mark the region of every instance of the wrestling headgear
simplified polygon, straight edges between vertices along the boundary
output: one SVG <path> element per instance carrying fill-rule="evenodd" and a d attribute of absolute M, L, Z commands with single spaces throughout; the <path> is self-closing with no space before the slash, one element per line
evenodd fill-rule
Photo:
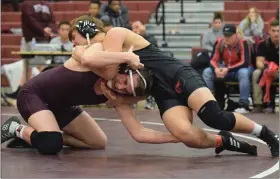
<path fill-rule="evenodd" d="M 80 20 L 76 26 L 77 30 L 83 37 L 87 39 L 88 43 L 89 46 L 90 44 L 90 39 L 94 37 L 97 33 L 99 31 L 96 27 L 96 24 L 93 22 L 87 20 L 83 21 L 81 19 L 81 22 Z"/>

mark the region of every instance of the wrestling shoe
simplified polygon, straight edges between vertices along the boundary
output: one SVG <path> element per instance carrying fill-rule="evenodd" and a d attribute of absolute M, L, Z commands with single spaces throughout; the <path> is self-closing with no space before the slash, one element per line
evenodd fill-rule
<path fill-rule="evenodd" d="M 263 126 L 262 130 L 260 134 L 260 139 L 267 143 L 268 147 L 270 148 L 271 154 L 274 157 L 279 157 L 279 139 L 278 135 L 277 135 L 266 127 L 267 126 Z"/>
<path fill-rule="evenodd" d="M 257 147 L 246 142 L 237 140 L 230 132 L 226 131 L 220 131 L 218 135 L 220 135 L 222 138 L 222 144 L 221 146 L 216 148 L 215 151 L 216 154 L 218 154 L 222 152 L 224 150 L 234 151 L 236 152 L 245 153 L 251 155 L 257 155 Z"/>
<path fill-rule="evenodd" d="M 9 142 L 8 142 L 6 147 L 9 148 L 33 148 L 32 146 L 22 139 L 20 138 L 15 138 L 13 139 Z"/>
<path fill-rule="evenodd" d="M 20 120 L 15 116 L 14 116 L 10 118 L 1 126 L 1 143 L 3 143 L 7 141 L 16 137 L 16 129 L 20 124 Z"/>

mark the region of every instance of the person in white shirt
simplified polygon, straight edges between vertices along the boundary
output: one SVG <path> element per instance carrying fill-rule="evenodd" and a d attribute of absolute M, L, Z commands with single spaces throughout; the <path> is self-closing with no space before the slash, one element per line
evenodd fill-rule
<path fill-rule="evenodd" d="M 55 49 L 58 51 L 72 51 L 73 45 L 71 41 L 69 39 L 68 34 L 70 30 L 70 23 L 67 21 L 61 21 L 58 26 L 58 32 L 59 36 L 55 37 L 56 38 L 51 39 L 50 44 L 56 44 L 60 45 L 60 49 Z M 53 63 L 57 64 L 62 63 L 69 59 L 69 56 L 55 56 L 54 59 Z"/>

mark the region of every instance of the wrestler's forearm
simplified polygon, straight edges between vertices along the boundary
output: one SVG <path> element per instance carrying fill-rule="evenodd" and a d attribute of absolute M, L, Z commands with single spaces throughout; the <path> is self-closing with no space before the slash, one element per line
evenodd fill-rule
<path fill-rule="evenodd" d="M 105 67 L 111 65 L 115 65 L 123 63 L 127 63 L 129 57 L 128 56 L 126 52 L 112 52 L 100 51 L 96 51 L 92 52 L 92 51 L 85 50 L 85 51 L 81 59 L 82 64 L 88 67 L 89 68 L 100 68 Z"/>
<path fill-rule="evenodd" d="M 173 143 L 178 142 L 172 135 L 164 133 L 150 129 L 146 128 L 137 120 L 134 112 L 129 105 L 119 105 L 121 106 L 116 106 L 115 108 L 119 115 L 122 122 L 134 140 L 135 140 L 140 143 L 150 143 L 154 144 L 169 143 Z"/>
<path fill-rule="evenodd" d="M 143 128 L 140 134 L 138 134 L 139 136 L 137 142 L 142 143 L 158 144 L 167 143 L 178 143 L 179 141 L 173 136 L 171 134 L 165 133 L 151 129 L 147 128 Z"/>
<path fill-rule="evenodd" d="M 146 99 L 146 97 L 144 96 L 135 96 L 137 97 L 129 96 L 122 96 L 118 97 L 120 98 L 120 103 L 125 104 L 135 104 L 140 101 Z"/>

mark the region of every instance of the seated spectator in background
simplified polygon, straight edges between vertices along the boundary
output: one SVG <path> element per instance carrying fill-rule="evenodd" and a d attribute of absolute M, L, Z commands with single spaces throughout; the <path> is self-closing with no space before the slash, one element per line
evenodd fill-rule
<path fill-rule="evenodd" d="M 132 26 L 132 31 L 142 36 L 143 37 L 153 45 L 157 47 L 158 47 L 156 38 L 152 35 L 151 34 L 147 34 L 146 29 L 146 27 L 143 22 L 139 21 L 134 21 L 131 26 Z"/>
<path fill-rule="evenodd" d="M 158 46 L 157 44 L 157 40 L 153 35 L 149 34 L 147 34 L 146 30 L 146 26 L 140 21 L 134 21 L 131 26 L 132 26 L 132 31 L 142 36 L 143 37 L 153 45 L 157 47 Z M 149 96 L 146 100 L 145 108 L 148 109 L 149 109 L 153 110 L 155 107 L 155 99 L 151 96 Z"/>
<path fill-rule="evenodd" d="M 212 24 L 212 28 L 208 30 L 208 31 L 203 34 L 202 41 L 202 47 L 210 52 L 212 52 L 213 49 L 216 42 L 218 38 L 223 36 L 222 30 L 223 26 L 223 17 L 221 13 L 219 12 L 215 12 Z"/>
<path fill-rule="evenodd" d="M 277 8 L 275 16 L 268 20 L 268 26 L 274 19 L 275 21 L 275 19 L 279 21 L 279 8 Z"/>
<path fill-rule="evenodd" d="M 73 45 L 70 41 L 68 36 L 70 29 L 70 23 L 67 21 L 61 21 L 58 26 L 58 32 L 59 36 L 54 38 L 50 41 L 50 44 L 58 44 L 62 47 L 61 48 L 56 50 L 60 51 L 72 51 Z M 61 64 L 65 62 L 65 61 L 69 59 L 69 56 L 55 56 L 53 60 L 54 60 L 53 63 L 57 64 Z"/>
<path fill-rule="evenodd" d="M 20 3 L 24 0 L 2 0 L 1 3 L 2 7 L 4 4 L 12 4 L 13 10 L 15 11 L 19 11 L 19 3 Z"/>
<path fill-rule="evenodd" d="M 210 90 L 214 91 L 214 80 L 223 81 L 234 80 L 238 80 L 239 84 L 240 93 L 239 108 L 235 110 L 235 112 L 244 113 L 249 113 L 249 104 L 250 84 L 250 80 L 251 74 L 253 70 L 252 66 L 250 66 L 251 57 L 250 52 L 250 48 L 245 38 L 239 38 L 236 33 L 236 27 L 232 24 L 228 24 L 223 27 L 223 33 L 224 37 L 219 38 L 214 48 L 214 53 L 212 58 L 210 62 L 210 67 L 205 69 L 203 72 L 203 77 L 206 83 Z"/>
<path fill-rule="evenodd" d="M 36 43 L 48 43 L 53 36 L 56 31 L 56 27 L 54 18 L 53 13 L 50 7 L 46 2 L 40 1 L 24 1 L 21 6 L 21 23 L 23 35 L 26 43 L 22 45 L 22 51 L 32 51 L 32 39 L 34 38 L 36 41 Z M 20 83 L 18 89 L 14 92 L 10 94 L 5 95 L 10 98 L 16 99 L 16 98 L 21 86 L 26 82 L 25 73 L 26 72 L 24 62 L 23 67 Z M 28 62 L 32 63 L 30 64 L 41 62 L 39 63 L 43 63 L 46 61 L 44 57 L 36 57 Z M 31 69 L 28 69 L 28 73 L 31 74 Z"/>
<path fill-rule="evenodd" d="M 101 17 L 100 12 L 100 8 L 101 4 L 100 0 L 92 0 L 90 1 L 89 10 L 89 16 L 90 16 L 100 19 Z"/>
<path fill-rule="evenodd" d="M 264 97 L 264 101 L 262 100 L 263 96 L 263 91 L 262 91 L 260 83 L 265 80 L 270 80 L 270 84 L 273 81 L 278 80 L 279 76 L 278 74 L 278 70 L 274 70 L 269 67 L 272 66 L 279 66 L 279 21 L 275 19 L 269 25 L 269 38 L 261 42 L 258 48 L 257 55 L 256 63 L 257 69 L 253 73 L 252 83 L 253 87 L 253 99 L 255 106 L 253 112 L 262 112 L 273 113 L 275 106 L 275 96 L 277 87 L 273 86 L 270 86 L 266 84 L 261 85 L 266 85 L 264 90 L 266 95 Z M 265 101 L 266 105 L 267 103 L 267 108 L 263 105 Z"/>
<path fill-rule="evenodd" d="M 128 12 L 127 8 L 122 6 L 120 0 L 108 0 L 108 5 L 102 7 L 101 15 L 102 15 L 101 19 L 105 18 L 109 18 L 110 19 L 113 26 L 114 27 L 123 27 L 127 28 L 129 27 Z"/>
<path fill-rule="evenodd" d="M 250 45 L 251 55 L 251 63 L 254 68 L 256 68 L 256 51 L 254 41 L 252 41 L 252 39 L 245 36 L 244 37 L 243 31 L 239 28 L 241 27 L 237 27 L 237 34 L 239 38 L 245 38 L 247 40 L 249 47 Z"/>
<path fill-rule="evenodd" d="M 262 18 L 257 8 L 250 8 L 249 10 L 249 14 L 243 19 L 239 25 L 239 26 L 243 32 L 246 37 L 252 38 L 252 39 L 257 37 L 261 38 L 263 37 L 264 23 Z"/>

